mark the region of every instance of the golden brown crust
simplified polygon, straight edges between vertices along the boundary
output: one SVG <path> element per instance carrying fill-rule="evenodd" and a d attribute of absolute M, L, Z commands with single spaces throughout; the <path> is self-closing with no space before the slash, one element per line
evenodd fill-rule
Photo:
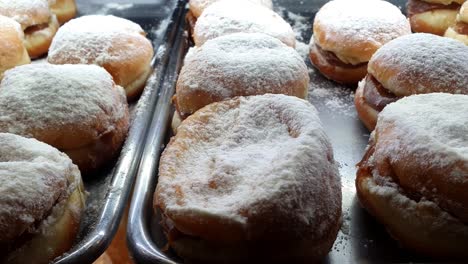
<path fill-rule="evenodd" d="M 468 35 L 464 34 L 462 34 L 458 32 L 452 27 L 451 27 L 447 29 L 444 35 L 444 37 L 446 37 L 458 40 L 459 41 L 460 41 L 466 45 L 468 45 Z"/>
<path fill-rule="evenodd" d="M 355 84 L 364 78 L 367 73 L 367 63 L 363 64 L 358 67 L 342 67 L 338 65 L 329 62 L 325 56 L 318 50 L 316 44 L 313 44 L 313 39 L 310 47 L 310 51 L 309 56 L 313 65 L 326 77 L 330 79 L 339 83 L 348 84 Z"/>
<path fill-rule="evenodd" d="M 455 23 L 458 10 L 438 9 L 434 10 L 417 14 L 409 17 L 410 21 L 413 32 L 420 32 L 429 33 L 437 35 L 443 36 L 445 32 L 449 27 Z"/>
<path fill-rule="evenodd" d="M 468 23 L 468 2 L 465 2 L 461 7 L 458 15 L 457 20 L 461 22 Z"/>
<path fill-rule="evenodd" d="M 53 14 L 54 13 L 57 17 L 57 19 L 60 24 L 63 24 L 76 16 L 77 10 L 75 0 L 53 0 L 54 3 L 50 5 L 50 8 Z"/>
<path fill-rule="evenodd" d="M 357 174 L 356 183 L 357 195 L 362 206 L 382 223 L 393 238 L 399 241 L 403 246 L 414 250 L 417 252 L 444 260 L 453 259 L 466 259 L 468 256 L 466 249 L 468 242 L 468 227 L 455 218 L 451 217 L 445 212 L 432 203 L 412 200 L 397 190 L 389 187 L 379 189 L 378 185 L 371 176 L 369 170 L 359 164 Z"/>
<path fill-rule="evenodd" d="M 59 24 L 55 16 L 56 15 L 52 15 L 46 27 L 42 29 L 34 30 L 28 31 L 30 30 L 25 30 L 25 45 L 31 58 L 36 58 L 41 56 L 47 53 L 53 38 L 55 35 L 59 27 Z"/>
<path fill-rule="evenodd" d="M 357 89 L 356 90 L 354 98 L 354 102 L 359 118 L 364 124 L 369 131 L 373 131 L 375 128 L 376 123 L 379 112 L 372 107 L 372 106 L 367 103 L 363 93 L 364 91 L 364 83 L 360 83 Z M 365 79 L 361 81 L 363 82 L 367 81 Z"/>
<path fill-rule="evenodd" d="M 7 70 L 17 66 L 30 63 L 30 59 L 28 54 L 23 44 L 23 33 L 19 24 L 14 20 L 4 16 L 0 16 L 0 58 L 0 81 L 3 77 L 3 73 Z"/>

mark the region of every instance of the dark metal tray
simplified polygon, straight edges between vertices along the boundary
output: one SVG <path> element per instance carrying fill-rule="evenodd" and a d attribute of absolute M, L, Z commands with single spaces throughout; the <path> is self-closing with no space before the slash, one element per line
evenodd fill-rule
<path fill-rule="evenodd" d="M 152 40 L 156 55 L 153 59 L 152 64 L 155 69 L 148 82 L 142 95 L 138 101 L 130 103 L 131 125 L 129 133 L 121 152 L 120 157 L 99 172 L 94 175 L 87 175 L 83 177 L 85 188 L 89 195 L 87 199 L 87 206 L 76 243 L 71 250 L 55 260 L 55 263 L 91 263 L 99 257 L 108 247 L 116 232 L 132 189 L 142 152 L 142 143 L 146 137 L 158 93 L 158 83 L 162 76 L 163 69 L 167 63 L 168 56 L 165 45 L 159 45 L 168 41 L 164 33 L 175 3 L 169 0 L 153 0 L 123 1 L 116 2 L 109 0 L 76 0 L 79 12 L 78 16 L 92 14 L 111 14 L 129 19 L 141 25 L 148 34 L 148 38 Z"/>
<path fill-rule="evenodd" d="M 320 117 L 334 148 L 335 158 L 339 164 L 342 181 L 343 203 L 343 224 L 331 252 L 322 262 L 327 263 L 371 263 L 394 262 L 414 262 L 429 261 L 423 257 L 410 253 L 403 249 L 386 233 L 385 229 L 361 208 L 357 199 L 355 187 L 356 164 L 362 159 L 369 137 L 369 133 L 359 120 L 354 107 L 353 99 L 355 87 L 339 85 L 322 77 L 311 65 L 308 58 L 308 44 L 312 34 L 312 22 L 318 9 L 325 4 L 327 0 L 275 0 L 275 11 L 282 15 L 294 27 L 299 42 L 296 49 L 304 58 L 307 63 L 310 75 L 309 100 L 318 110 Z M 161 217 L 153 212 L 152 199 L 157 182 L 159 157 L 170 136 L 170 122 L 173 111 L 170 99 L 174 92 L 176 79 L 188 47 L 188 35 L 184 33 L 185 25 L 184 15 L 185 11 L 178 17 L 179 22 L 174 24 L 177 28 L 177 37 L 161 89 L 157 107 L 150 127 L 132 199 L 127 230 L 130 251 L 136 263 L 177 263 L 182 261 L 171 251 L 165 250 L 166 240 L 159 223 Z M 405 0 L 389 1 L 401 8 L 405 6 Z"/>

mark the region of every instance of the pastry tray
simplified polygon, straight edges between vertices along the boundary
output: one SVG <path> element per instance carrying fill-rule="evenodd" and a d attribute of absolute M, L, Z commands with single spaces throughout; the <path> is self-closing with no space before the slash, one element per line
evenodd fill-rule
<path fill-rule="evenodd" d="M 335 158 L 338 163 L 342 182 L 343 204 L 343 223 L 331 252 L 322 262 L 327 263 L 365 263 L 400 262 L 426 262 L 430 260 L 404 250 L 387 233 L 384 227 L 375 221 L 359 204 L 355 188 L 356 164 L 362 159 L 369 137 L 369 132 L 358 119 L 353 100 L 355 87 L 339 85 L 322 77 L 311 65 L 308 58 L 308 44 L 312 34 L 312 23 L 316 12 L 328 1 L 322 0 L 274 0 L 274 10 L 293 26 L 298 41 L 296 49 L 306 61 L 310 73 L 309 101 L 317 108 L 324 127 L 333 145 Z M 171 250 L 167 250 L 167 242 L 159 223 L 161 217 L 153 212 L 153 195 L 157 182 L 159 157 L 171 135 L 170 123 L 174 109 L 171 103 L 171 98 L 174 93 L 177 76 L 190 43 L 186 28 L 185 16 L 186 6 L 178 18 L 179 22 L 173 24 L 177 29 L 176 39 L 162 85 L 155 112 L 150 127 L 142 158 L 132 199 L 127 230 L 127 236 L 131 253 L 136 263 L 179 263 L 183 262 Z M 390 1 L 404 11 L 406 0 Z M 179 7 L 183 6 L 184 1 L 179 1 Z"/>
<path fill-rule="evenodd" d="M 146 137 L 158 93 L 159 83 L 167 63 L 168 56 L 166 46 L 170 41 L 171 31 L 167 30 L 175 4 L 172 0 L 141 0 L 135 1 L 131 4 L 113 1 L 91 0 L 77 0 L 79 16 L 91 14 L 111 14 L 129 19 L 141 25 L 148 34 L 147 36 L 153 43 L 156 54 L 152 61 L 152 65 L 155 69 L 147 83 L 143 93 L 137 102 L 130 102 L 131 126 L 127 138 L 119 157 L 97 173 L 83 176 L 85 188 L 88 194 L 86 211 L 81 223 L 79 234 L 72 249 L 56 259 L 53 263 L 91 263 L 103 253 L 111 242 L 116 232 L 132 189 L 142 152 L 142 143 Z M 46 60 L 39 60 L 32 63 L 42 63 Z"/>

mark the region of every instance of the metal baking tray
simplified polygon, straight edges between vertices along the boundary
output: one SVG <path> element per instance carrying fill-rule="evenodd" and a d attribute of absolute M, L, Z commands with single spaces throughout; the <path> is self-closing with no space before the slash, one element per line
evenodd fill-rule
<path fill-rule="evenodd" d="M 131 122 L 131 127 L 119 157 L 94 175 L 83 175 L 85 188 L 88 193 L 87 206 L 80 228 L 79 234 L 72 249 L 56 259 L 53 263 L 91 263 L 99 257 L 106 249 L 115 235 L 133 186 L 142 151 L 142 143 L 146 137 L 158 93 L 159 82 L 168 59 L 167 44 L 172 35 L 170 30 L 165 31 L 168 26 L 175 3 L 169 0 L 106 1 L 98 0 L 76 0 L 79 12 L 78 16 L 92 14 L 111 14 L 129 19 L 141 25 L 148 34 L 148 38 L 152 40 L 155 51 L 155 56 L 152 61 L 152 65 L 155 70 L 149 79 L 142 95 L 137 102 L 130 102 Z"/>
<path fill-rule="evenodd" d="M 369 133 L 357 117 L 353 101 L 355 87 L 340 85 L 326 79 L 310 64 L 308 57 L 308 44 L 312 34 L 312 23 L 316 13 L 327 1 L 323 0 L 275 0 L 275 10 L 293 26 L 298 41 L 296 49 L 304 58 L 308 66 L 310 75 L 309 101 L 317 108 L 324 127 L 332 143 L 342 179 L 343 207 L 343 224 L 331 252 L 322 262 L 327 263 L 365 263 L 400 262 L 425 262 L 431 260 L 402 249 L 386 232 L 384 227 L 378 223 L 360 206 L 356 196 L 355 184 L 356 164 L 362 159 L 369 137 Z M 179 18 L 178 34 L 158 100 L 158 104 L 149 131 L 132 199 L 127 230 L 127 235 L 130 250 L 136 263 L 179 263 L 183 261 L 166 247 L 167 242 L 159 223 L 161 216 L 154 214 L 152 200 L 157 181 L 160 154 L 171 135 L 170 122 L 174 109 L 171 103 L 171 97 L 174 93 L 176 80 L 190 41 L 185 29 L 185 11 Z M 396 0 L 391 2 L 404 10 L 406 0 Z"/>

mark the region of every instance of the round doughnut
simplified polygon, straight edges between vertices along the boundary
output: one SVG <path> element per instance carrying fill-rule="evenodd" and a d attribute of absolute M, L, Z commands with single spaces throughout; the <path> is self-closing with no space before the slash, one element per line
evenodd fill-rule
<path fill-rule="evenodd" d="M 308 90 L 309 79 L 307 67 L 300 55 L 292 48 L 273 37 L 258 33 L 235 33 L 210 40 L 200 47 L 194 47 L 187 54 L 176 85 L 175 105 L 180 115 L 184 118 L 208 104 L 237 96 L 255 95 L 269 93 L 278 93 L 306 98 Z"/>
<path fill-rule="evenodd" d="M 341 224 L 341 188 L 339 176 L 331 145 L 322 127 L 316 110 L 309 102 L 295 97 L 277 94 L 267 94 L 258 96 L 238 97 L 206 106 L 182 122 L 176 136 L 172 138 L 161 157 L 158 182 L 154 198 L 154 208 L 162 211 L 163 225 L 170 245 L 182 258 L 199 263 L 243 263 L 257 261 L 272 263 L 282 263 L 320 260 L 329 252 Z"/>
<path fill-rule="evenodd" d="M 6 133 L 0 133 L 0 194 L 0 263 L 48 263 L 70 249 L 78 232 L 82 213 L 84 209 L 85 195 L 79 170 L 66 155 L 54 148 L 37 140 Z"/>
<path fill-rule="evenodd" d="M 62 24 L 72 19 L 76 16 L 77 10 L 75 0 L 49 0 L 49 3 L 51 11 L 55 14 L 59 23 Z"/>
<path fill-rule="evenodd" d="M 406 247 L 423 254 L 440 258 L 446 261 L 452 259 L 467 260 L 468 230 L 468 149 L 468 95 L 456 95 L 440 93 L 409 96 L 387 106 L 379 115 L 376 128 L 370 139 L 370 144 L 363 159 L 358 165 L 356 184 L 359 199 L 363 206 L 383 224 L 394 238 Z"/>
<path fill-rule="evenodd" d="M 461 94 L 468 94 L 468 47 L 457 41 L 431 34 L 417 33 L 398 38 L 386 44 L 375 53 L 368 64 L 368 75 L 359 85 L 355 95 L 355 104 L 360 118 L 366 125 L 369 130 L 373 130 L 377 115 L 387 104 L 395 101 L 402 97 L 411 95 L 438 92 Z"/>
<path fill-rule="evenodd" d="M 95 15 L 78 17 L 70 21 L 60 28 L 56 36 L 53 41 L 49 51 L 48 62 L 54 64 L 95 64 L 105 68 L 113 77 L 116 83 L 124 88 L 129 100 L 136 98 L 142 91 L 148 77 L 152 71 L 151 62 L 153 55 L 153 48 L 151 42 L 145 37 L 145 33 L 139 25 L 131 21 L 113 16 Z"/>
<path fill-rule="evenodd" d="M 193 38 L 196 46 L 202 46 L 208 40 L 216 38 L 225 35 L 235 33 L 263 33 L 279 39 L 288 46 L 295 47 L 295 35 L 290 25 L 277 14 L 266 7 L 249 1 L 241 0 L 237 1 L 227 0 L 220 0 L 208 6 L 198 19 L 195 26 L 193 34 Z"/>
<path fill-rule="evenodd" d="M 413 32 L 421 32 L 434 34 L 443 36 L 448 27 L 454 24 L 460 5 L 466 0 L 409 0 L 407 4 L 407 11 Z"/>
<path fill-rule="evenodd" d="M 10 18 L 0 15 L 0 81 L 3 77 L 3 73 L 7 70 L 16 66 L 30 63 L 30 58 L 26 49 L 23 44 L 24 38 L 23 32 L 19 24 L 14 20 Z"/>
<path fill-rule="evenodd" d="M 6 72 L 3 80 L 0 84 L 0 132 L 6 132 L 34 138 L 51 145 L 66 153 L 80 169 L 83 174 L 93 171 L 116 156 L 126 136 L 129 125 L 129 116 L 128 107 L 123 89 L 115 85 L 110 75 L 100 67 L 92 65 L 67 65 L 32 64 L 17 67 Z"/>
<path fill-rule="evenodd" d="M 468 2 L 465 2 L 462 6 L 458 15 L 457 14 L 456 24 L 455 24 L 448 28 L 444 35 L 446 37 L 452 38 L 458 40 L 462 42 L 466 45 L 468 45 Z"/>
<path fill-rule="evenodd" d="M 198 18 L 207 7 L 215 2 L 221 1 L 219 0 L 189 0 L 189 7 L 190 11 L 196 19 L 197 18 Z M 272 10 L 273 6 L 273 5 L 271 0 L 248 0 L 248 1 L 262 5 Z M 232 1 L 240 1 L 238 0 L 229 0 Z"/>
<path fill-rule="evenodd" d="M 311 41 L 310 57 L 312 62 L 325 77 L 341 83 L 351 84 L 356 83 L 364 77 L 366 64 L 374 53 L 383 45 L 389 41 L 403 35 L 411 33 L 410 25 L 405 17 L 397 7 L 385 1 L 377 0 L 361 0 L 357 1 L 339 0 L 335 0 L 327 3 L 319 10 L 315 18 L 313 26 L 313 41 Z"/>
<path fill-rule="evenodd" d="M 25 45 L 30 57 L 33 58 L 39 57 L 47 53 L 52 40 L 59 26 L 57 19 L 51 12 L 47 0 L 0 0 L 0 15 L 6 16 L 14 19 L 21 25 L 25 38 Z"/>

